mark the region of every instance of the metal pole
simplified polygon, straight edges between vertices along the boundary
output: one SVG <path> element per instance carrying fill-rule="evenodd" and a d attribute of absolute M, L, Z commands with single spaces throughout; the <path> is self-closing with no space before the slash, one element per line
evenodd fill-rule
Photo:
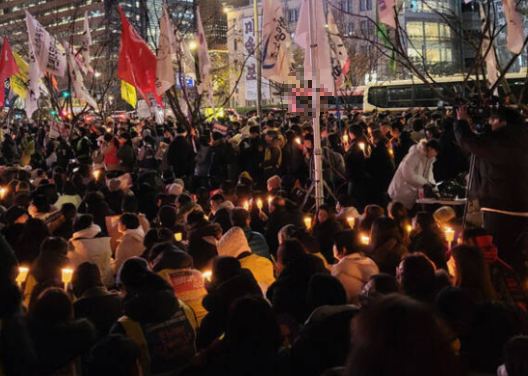
<path fill-rule="evenodd" d="M 261 113 L 261 106 L 262 96 L 261 92 L 262 86 L 261 54 L 260 47 L 260 38 L 259 21 L 258 0 L 253 0 L 254 8 L 254 18 L 255 40 L 256 45 L 255 50 L 256 65 L 257 77 L 257 116 L 260 117 Z M 261 120 L 259 117 L 259 126 Z"/>
<path fill-rule="evenodd" d="M 312 110 L 314 113 L 313 123 L 314 143 L 314 149 L 313 153 L 314 165 L 315 197 L 316 207 L 317 211 L 324 202 L 323 172 L 322 169 L 322 156 L 319 115 L 320 117 L 319 100 L 320 95 L 318 91 L 319 85 L 317 71 L 316 47 L 315 40 L 315 29 L 316 15 L 313 7 L 314 3 L 313 0 L 308 0 L 309 10 L 309 30 L 310 58 L 312 69 Z"/>

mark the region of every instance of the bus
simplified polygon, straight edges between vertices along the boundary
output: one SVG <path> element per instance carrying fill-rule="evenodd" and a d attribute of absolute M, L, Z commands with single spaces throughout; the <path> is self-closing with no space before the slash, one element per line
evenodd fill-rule
<path fill-rule="evenodd" d="M 447 107 L 455 104 L 442 101 L 425 83 L 418 79 L 389 81 L 370 84 L 366 86 L 364 94 L 363 107 L 363 112 L 382 111 L 405 111 L 411 108 L 425 108 L 434 109 L 440 107 Z M 478 89 L 475 78 L 471 78 L 464 84 L 465 76 L 461 75 L 447 77 L 437 78 L 433 85 L 438 92 L 449 98 L 464 98 L 469 100 L 478 94 Z M 525 84 L 527 79 L 526 72 L 506 74 L 505 78 L 508 83 L 513 94 L 518 98 L 523 94 L 523 103 L 528 103 L 528 91 L 524 93 Z M 510 104 L 510 98 L 505 95 L 504 89 L 501 83 L 498 88 L 499 96 L 499 102 L 506 105 Z M 481 87 L 482 93 L 486 91 L 484 83 L 481 81 Z"/>
<path fill-rule="evenodd" d="M 363 108 L 365 86 L 358 86 L 351 89 L 344 91 L 340 91 L 338 96 L 328 96 L 328 108 L 330 113 L 335 113 L 340 110 L 340 111 L 347 110 L 361 111 Z"/>

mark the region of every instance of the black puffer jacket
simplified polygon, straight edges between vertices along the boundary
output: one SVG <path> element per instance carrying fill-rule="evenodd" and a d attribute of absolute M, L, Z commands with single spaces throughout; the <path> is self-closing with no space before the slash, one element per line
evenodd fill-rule
<path fill-rule="evenodd" d="M 467 121 L 456 121 L 455 126 L 455 133 L 457 141 L 463 149 L 471 153 L 476 157 L 474 181 L 471 193 L 472 197 L 479 199 L 481 207 L 516 212 L 528 212 L 528 159 L 528 128 L 523 124 L 510 124 L 496 131 L 479 135 L 472 132 Z"/>

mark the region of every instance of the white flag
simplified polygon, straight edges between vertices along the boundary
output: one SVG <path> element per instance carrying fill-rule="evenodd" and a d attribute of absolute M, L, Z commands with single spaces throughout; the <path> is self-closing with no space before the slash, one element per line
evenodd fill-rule
<path fill-rule="evenodd" d="M 197 19 L 197 23 L 198 31 L 197 35 L 198 45 L 198 52 L 199 68 L 201 84 L 198 88 L 198 92 L 201 94 L 205 88 L 206 91 L 207 89 L 209 101 L 212 107 L 214 106 L 213 99 L 213 90 L 210 76 L 211 64 L 209 56 L 207 43 L 202 22 L 199 7 L 197 7 L 196 15 Z"/>
<path fill-rule="evenodd" d="M 37 64 L 41 72 L 48 72 L 60 77 L 65 75 L 67 64 L 65 50 L 55 38 L 51 36 L 35 18 L 26 10 L 26 21 L 29 38 L 29 44 L 32 50 Z"/>
<path fill-rule="evenodd" d="M 314 52 L 315 56 L 317 81 L 319 85 L 319 89 L 324 89 L 329 93 L 334 93 L 334 80 L 332 75 L 331 54 L 328 38 L 325 26 L 326 20 L 323 1 L 312 0 L 311 2 L 314 7 L 314 27 L 315 33 L 313 42 L 316 47 Z M 304 65 L 304 72 L 305 80 L 313 80 L 312 70 L 309 34 L 310 26 L 310 17 L 309 0 L 303 0 L 299 16 L 299 20 L 295 34 L 295 43 L 305 50 Z"/>
<path fill-rule="evenodd" d="M 161 96 L 175 84 L 175 75 L 172 60 L 172 54 L 174 51 L 175 44 L 174 28 L 171 23 L 167 9 L 164 6 L 163 14 L 160 23 L 160 31 L 158 48 L 157 59 L 156 82 L 156 94 Z"/>
<path fill-rule="evenodd" d="M 483 5 L 479 2 L 479 11 L 481 19 L 482 25 L 482 49 L 481 53 L 486 63 L 487 79 L 491 88 L 495 84 L 499 76 L 499 72 L 497 66 L 497 62 L 494 48 L 491 40 L 490 25 L 487 20 Z"/>
<path fill-rule="evenodd" d="M 394 10 L 395 5 L 394 0 L 378 0 L 379 18 L 380 22 L 389 26 L 393 28 L 397 27 L 395 15 L 395 8 Z"/>
<path fill-rule="evenodd" d="M 504 15 L 506 19 L 507 23 L 507 47 L 509 51 L 515 54 L 519 54 L 523 50 L 524 40 L 523 23 L 520 15 L 516 9 L 516 4 L 515 0 L 502 0 Z"/>
<path fill-rule="evenodd" d="M 97 103 L 94 99 L 89 93 L 84 84 L 83 78 L 79 68 L 70 50 L 71 47 L 65 42 L 66 51 L 68 62 L 68 67 L 72 85 L 76 96 L 79 100 L 83 100 L 96 110 L 98 109 Z"/>
<path fill-rule="evenodd" d="M 343 42 L 338 29 L 335 19 L 331 10 L 329 8 L 328 13 L 328 30 L 330 43 L 332 62 L 332 69 L 333 75 L 335 82 L 336 90 L 340 89 L 344 83 L 346 72 L 344 68 L 347 64 L 348 56 L 347 50 Z"/>
<path fill-rule="evenodd" d="M 26 115 L 29 120 L 38 108 L 38 100 L 40 96 L 39 79 L 43 78 L 43 74 L 39 67 L 37 63 L 30 42 L 29 47 L 29 55 L 28 74 L 26 86 L 26 94 L 25 101 Z"/>
<path fill-rule="evenodd" d="M 194 57 L 192 53 L 189 49 L 184 39 L 179 31 L 176 31 L 176 39 L 175 37 L 176 43 L 175 50 L 177 61 L 181 64 L 181 68 L 184 74 L 193 78 L 196 79 L 196 74 L 195 61 Z"/>
<path fill-rule="evenodd" d="M 262 39 L 263 43 L 262 52 L 262 76 L 271 80 L 282 83 L 286 81 L 292 67 L 291 40 L 283 14 L 282 7 L 280 0 L 263 0 L 262 6 L 263 10 L 262 23 Z"/>
<path fill-rule="evenodd" d="M 89 24 L 88 11 L 86 11 L 84 21 L 84 27 L 82 39 L 82 52 L 85 74 L 88 72 L 93 72 L 93 69 L 91 65 L 90 48 L 92 41 L 90 28 Z"/>

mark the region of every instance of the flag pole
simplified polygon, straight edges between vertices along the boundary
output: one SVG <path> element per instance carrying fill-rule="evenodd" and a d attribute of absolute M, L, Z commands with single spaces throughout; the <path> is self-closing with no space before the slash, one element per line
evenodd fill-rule
<path fill-rule="evenodd" d="M 262 87 L 262 73 L 261 64 L 260 41 L 259 19 L 258 4 L 258 0 L 253 0 L 254 10 L 254 33 L 256 42 L 255 45 L 255 57 L 256 61 L 257 81 L 257 115 L 259 118 L 259 127 L 261 123 L 260 115 L 261 117 L 261 107 L 262 95 L 261 91 Z"/>
<path fill-rule="evenodd" d="M 312 69 L 312 111 L 314 111 L 313 125 L 314 143 L 313 157 L 314 163 L 314 169 L 315 199 L 317 212 L 324 201 L 323 173 L 322 168 L 322 155 L 320 129 L 320 123 L 319 119 L 320 115 L 319 102 L 320 93 L 318 92 L 319 86 L 317 61 L 316 57 L 315 30 L 314 20 L 315 20 L 314 4 L 313 0 L 308 0 L 309 10 L 309 50 Z"/>

